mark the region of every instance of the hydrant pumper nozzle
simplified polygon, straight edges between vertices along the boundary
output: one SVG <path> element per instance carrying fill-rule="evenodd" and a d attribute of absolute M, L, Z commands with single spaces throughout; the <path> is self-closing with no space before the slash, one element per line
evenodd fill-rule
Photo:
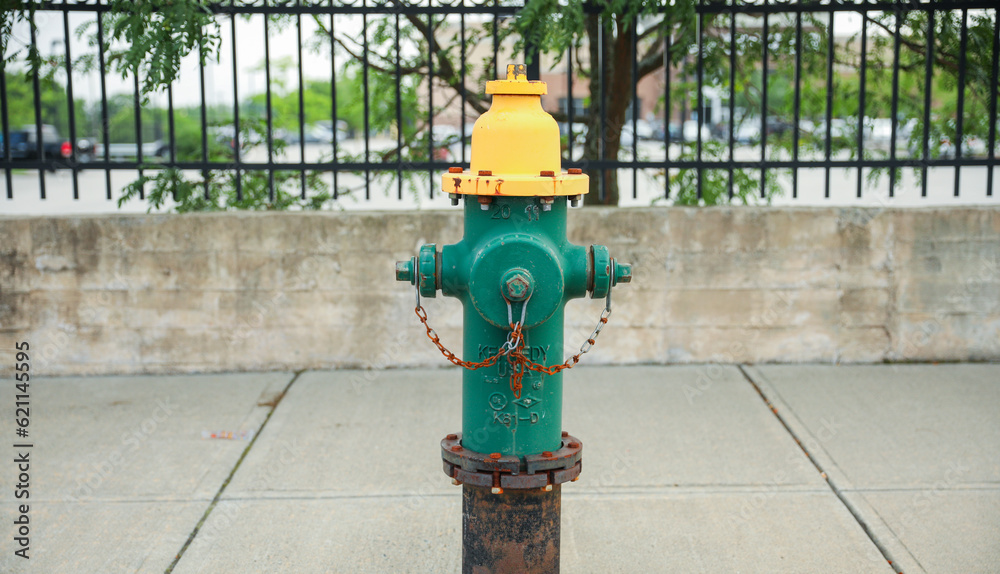
<path fill-rule="evenodd" d="M 582 442 L 562 430 L 562 371 L 573 367 L 594 344 L 611 313 L 611 292 L 616 285 L 631 282 L 632 267 L 612 258 L 607 248 L 598 244 L 587 247 L 570 244 L 565 233 L 569 203 L 575 203 L 588 191 L 589 179 L 579 168 L 563 171 L 557 122 L 541 108 L 541 97 L 547 90 L 545 82 L 527 80 L 523 65 L 508 65 L 506 79 L 488 82 L 485 93 L 493 95 L 492 106 L 473 125 L 471 169 L 452 167 L 442 178 L 442 190 L 450 194 L 454 203 L 465 198 L 464 239 L 438 250 L 435 244 L 423 245 L 416 256 L 396 264 L 396 280 L 410 282 L 416 289 L 416 312 L 431 340 L 450 362 L 463 367 L 462 432 L 448 435 L 441 443 L 444 472 L 457 484 L 464 485 L 463 509 L 464 571 L 492 572 L 490 561 L 499 561 L 510 546 L 524 547 L 526 564 L 536 564 L 540 571 L 558 571 L 558 525 L 561 483 L 576 480 L 581 470 Z M 419 297 L 435 297 L 437 292 L 460 299 L 464 306 L 462 359 L 447 349 L 430 325 Z M 562 360 L 565 302 L 588 295 L 606 302 L 595 329 L 574 356 Z M 493 531 L 485 541 L 483 521 L 521 523 L 513 518 L 528 510 L 542 518 L 533 522 L 532 532 Z M 521 535 L 542 536 L 538 543 L 554 544 L 555 554 L 532 551 Z"/>

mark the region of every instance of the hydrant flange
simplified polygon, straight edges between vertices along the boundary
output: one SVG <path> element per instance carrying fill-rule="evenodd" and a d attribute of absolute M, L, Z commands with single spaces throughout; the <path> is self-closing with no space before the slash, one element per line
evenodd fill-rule
<path fill-rule="evenodd" d="M 441 441 L 443 471 L 456 483 L 491 488 L 495 494 L 502 493 L 504 489 L 536 489 L 551 490 L 552 486 L 576 480 L 582 469 L 582 441 L 564 432 L 561 447 L 555 450 L 526 456 L 522 462 L 520 457 L 513 455 L 501 455 L 497 453 L 481 453 L 462 448 L 460 433 L 450 434 Z"/>

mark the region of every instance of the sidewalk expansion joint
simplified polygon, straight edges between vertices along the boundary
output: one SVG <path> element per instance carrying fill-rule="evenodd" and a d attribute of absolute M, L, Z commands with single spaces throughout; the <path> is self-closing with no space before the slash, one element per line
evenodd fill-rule
<path fill-rule="evenodd" d="M 171 574 L 187 550 L 198 535 L 210 515 L 220 500 L 222 495 L 243 462 L 264 430 L 271 417 L 292 386 L 306 370 L 296 371 L 281 393 L 272 401 L 267 404 L 270 408 L 265 418 L 219 488 L 209 505 L 181 548 L 173 560 L 166 569 L 164 574 Z"/>
<path fill-rule="evenodd" d="M 793 439 L 799 448 L 820 474 L 830 489 L 855 520 L 869 539 L 894 571 L 898 574 L 904 574 L 886 547 L 876 537 L 868 525 L 848 500 L 846 496 L 831 479 L 826 471 L 816 459 L 806 448 L 802 437 L 798 436 L 775 406 L 746 370 L 745 365 L 739 363 L 738 368 L 746 380 L 751 384 L 765 404 L 785 430 Z"/>

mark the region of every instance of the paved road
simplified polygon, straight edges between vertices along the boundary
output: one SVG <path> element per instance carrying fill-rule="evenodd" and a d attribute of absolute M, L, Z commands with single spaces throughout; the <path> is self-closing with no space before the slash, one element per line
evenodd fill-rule
<path fill-rule="evenodd" d="M 829 365 L 581 367 L 566 375 L 565 426 L 586 444 L 583 476 L 563 489 L 562 571 L 566 573 L 705 572 L 970 574 L 1000 570 L 1000 364 L 841 366 Z M 31 563 L 13 556 L 10 522 L 0 545 L 1 572 L 162 572 L 176 562 L 176 574 L 231 572 L 459 572 L 462 495 L 441 472 L 439 440 L 460 425 L 460 372 L 444 369 L 207 375 L 32 379 Z M 0 484 L 13 485 L 13 464 L 0 465 Z M 13 437 L 13 417 L 1 417 L 0 434 Z M 214 431 L 234 431 L 234 440 L 204 438 Z M 3 495 L 8 508 L 15 508 L 12 488 Z"/>
<path fill-rule="evenodd" d="M 857 170 L 831 169 L 831 198 L 825 198 L 825 169 L 804 169 L 799 171 L 798 198 L 792 198 L 790 173 L 779 178 L 784 193 L 773 201 L 777 205 L 820 206 L 930 206 L 953 205 L 1000 205 L 1000 168 L 994 168 L 994 196 L 985 196 L 987 167 L 970 167 L 962 169 L 959 198 L 954 196 L 954 169 L 944 168 L 930 170 L 928 178 L 928 197 L 921 197 L 919 182 L 911 170 L 905 170 L 893 198 L 889 198 L 887 178 L 875 189 L 865 189 L 862 199 L 856 198 Z M 38 172 L 20 172 L 12 175 L 14 200 L 6 199 L 6 175 L 0 172 L 0 214 L 49 214 L 118 212 L 117 203 L 106 199 L 106 176 L 103 171 L 85 170 L 78 174 L 79 200 L 73 200 L 73 179 L 69 170 L 45 174 L 47 200 L 41 200 Z M 450 207 L 447 198 L 436 192 L 434 200 L 427 199 L 429 184 L 425 175 L 417 190 L 405 189 L 403 200 L 397 199 L 398 184 L 390 177 L 377 178 L 370 186 L 371 199 L 365 199 L 363 177 L 343 173 L 339 178 L 340 189 L 352 191 L 330 208 L 339 209 L 388 210 L 437 209 Z M 631 170 L 619 170 L 623 206 L 645 206 L 671 203 L 663 201 L 663 170 L 638 171 L 634 198 Z M 112 196 L 118 198 L 123 187 L 138 177 L 134 170 L 111 173 Z M 664 157 L 662 144 L 642 142 L 639 151 L 639 159 L 660 160 Z M 306 148 L 305 161 L 321 161 L 329 155 L 329 147 L 310 143 Z M 149 205 L 137 198 L 121 208 L 125 212 L 145 212 Z M 343 144 L 346 153 L 363 153 L 363 141 L 353 140 Z M 247 154 L 246 161 L 266 161 L 266 150 L 259 147 Z M 736 157 L 740 160 L 757 160 L 760 153 L 750 149 L 741 149 Z M 292 146 L 289 152 L 275 161 L 300 161 L 298 147 Z M 391 141 L 372 140 L 372 151 L 392 146 Z M 676 158 L 680 152 L 678 146 L 671 146 L 671 157 Z M 460 157 L 460 148 L 451 150 L 455 157 Z M 436 189 L 439 181 L 438 173 L 433 181 Z M 466 158 L 472 153 L 466 147 Z"/>

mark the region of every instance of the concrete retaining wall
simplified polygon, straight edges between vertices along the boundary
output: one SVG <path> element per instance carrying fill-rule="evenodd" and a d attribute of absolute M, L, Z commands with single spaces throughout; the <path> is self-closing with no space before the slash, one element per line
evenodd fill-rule
<path fill-rule="evenodd" d="M 47 374 L 190 372 L 445 364 L 413 315 L 413 288 L 393 281 L 393 262 L 409 257 L 422 242 L 451 243 L 461 238 L 461 213 L 455 212 L 389 213 L 130 215 L 0 219 L 0 357 L 22 339 L 32 344 L 35 371 Z M 687 362 L 851 362 L 1000 359 L 1000 209 L 796 209 L 737 208 L 572 210 L 569 236 L 578 244 L 605 243 L 618 258 L 635 264 L 635 282 L 615 291 L 615 312 L 586 363 Z M 461 350 L 461 306 L 452 299 L 425 301 L 432 324 L 452 350 Z M 603 302 L 581 299 L 568 306 L 567 352 L 575 350 L 595 324 Z M 12 361 L 4 361 L 0 373 L 9 374 Z"/>

